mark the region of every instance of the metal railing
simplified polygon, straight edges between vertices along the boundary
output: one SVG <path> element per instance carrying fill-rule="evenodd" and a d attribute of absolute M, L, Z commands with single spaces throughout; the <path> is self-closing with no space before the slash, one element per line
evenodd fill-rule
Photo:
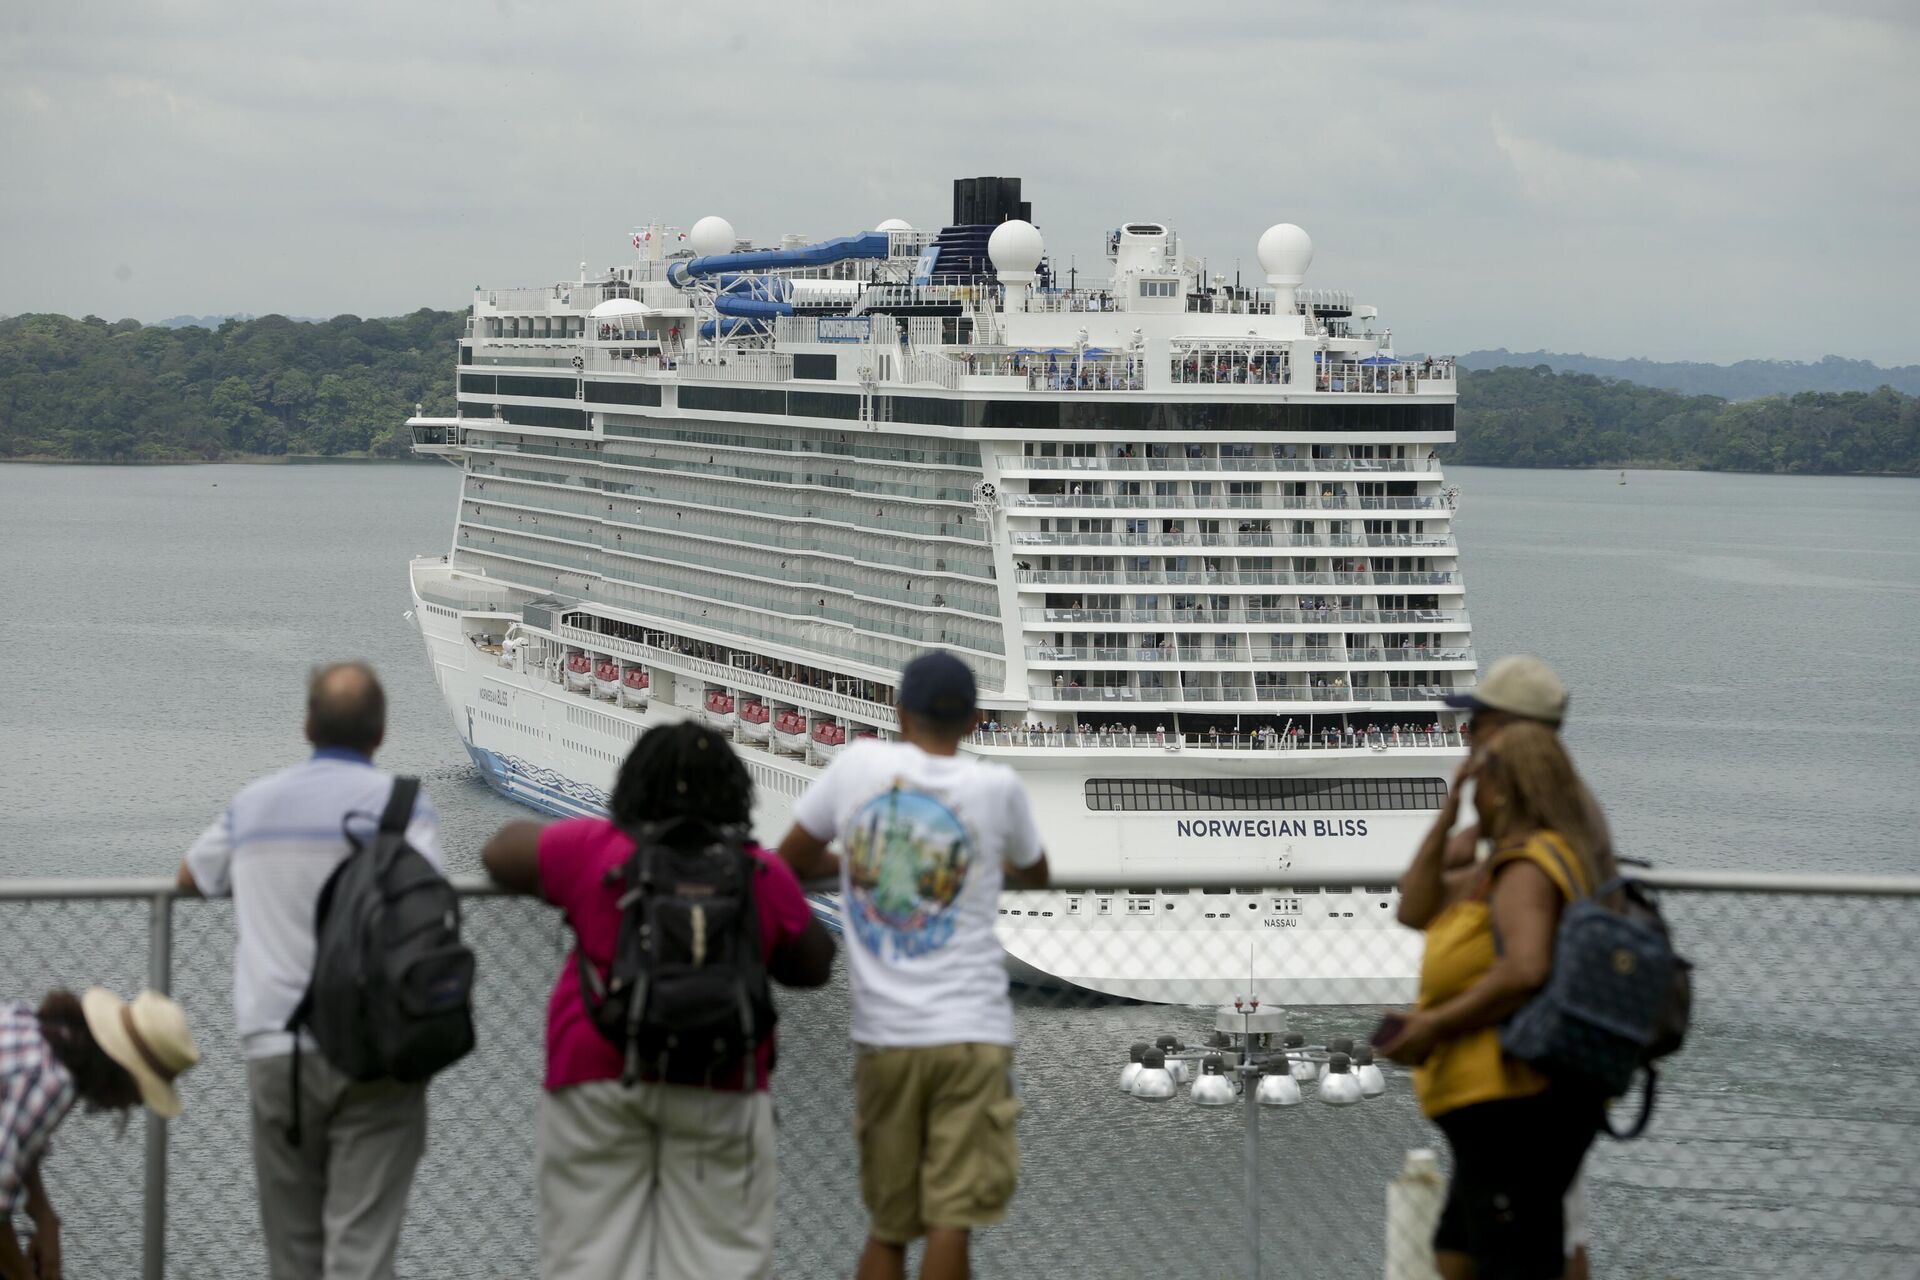
<path fill-rule="evenodd" d="M 1910 1098 L 1900 1072 L 1920 1001 L 1913 978 L 1920 877 L 1695 870 L 1638 871 L 1663 897 L 1678 949 L 1696 964 L 1693 1024 L 1686 1047 L 1667 1064 L 1652 1131 L 1637 1144 L 1597 1143 L 1586 1161 L 1596 1274 L 1699 1274 L 1727 1262 L 1727 1228 L 1763 1214 L 1770 1229 L 1767 1274 L 1908 1275 L 1917 1236 L 1911 1183 Z M 60 1134 L 50 1170 L 70 1274 L 163 1277 L 170 1274 L 204 1280 L 263 1272 L 250 1188 L 245 1077 L 226 1033 L 232 904 L 179 898 L 168 879 L 0 879 L 5 956 L 20 991 L 85 979 L 171 991 L 187 1005 L 205 1053 L 183 1084 L 188 1109 L 179 1123 L 145 1120 L 138 1181 L 119 1183 L 125 1149 L 76 1117 Z M 1057 1224 L 1082 1221 L 1089 1274 L 1170 1274 L 1196 1256 L 1213 1256 L 1242 1202 L 1217 1169 L 1239 1125 L 1231 1107 L 1219 1121 L 1182 1101 L 1154 1111 L 1112 1091 L 1129 1041 L 1170 1029 L 1197 1041 L 1212 1027 L 1211 1009 L 1122 1004 L 1093 1011 L 1061 995 L 1028 994 L 1017 1008 L 1031 1113 L 1022 1141 L 1029 1170 L 1009 1221 L 977 1240 L 982 1275 L 1060 1275 Z M 545 907 L 502 899 L 479 877 L 457 876 L 481 970 L 476 1054 L 435 1081 L 434 1136 L 402 1232 L 402 1273 L 416 1276 L 529 1275 L 538 1263 L 531 1106 L 540 1071 L 543 997 L 562 961 L 567 937 Z M 1057 861 L 1053 890 L 1003 900 L 1002 938 L 1054 936 L 1087 944 L 1112 923 L 1130 953 L 1173 946 L 1159 963 L 1173 973 L 1191 968 L 1190 930 L 1217 916 L 1257 925 L 1294 921 L 1267 936 L 1305 939 L 1343 912 L 1379 913 L 1391 894 L 1364 874 L 1287 871 L 1285 889 L 1250 887 L 1245 870 L 1150 877 L 1076 870 Z M 1328 1274 L 1381 1275 L 1383 1186 L 1403 1147 L 1435 1141 L 1413 1107 L 1404 1072 L 1388 1064 L 1389 1095 L 1334 1118 L 1325 1107 L 1270 1114 L 1267 1273 L 1283 1253 L 1311 1259 Z M 779 1254 L 784 1275 L 844 1271 L 862 1234 L 844 1088 L 834 1073 L 798 1067 L 846 1057 L 844 988 L 784 994 Z M 1365 1032 L 1377 1012 L 1295 1006 L 1294 1025 L 1316 1043 L 1338 1030 Z M 1383 921 L 1378 945 L 1391 948 L 1418 938 Z M 1136 1196 L 1142 1169 L 1163 1194 Z M 117 1228 L 138 1210 L 139 1242 Z"/>
<path fill-rule="evenodd" d="M 996 455 L 996 465 L 1004 476 L 1030 471 L 1223 472 L 1422 472 L 1431 469 L 1425 459 L 1304 458 L 1292 457 L 1214 457 L 1060 456 L 1046 457 L 1006 454 Z"/>

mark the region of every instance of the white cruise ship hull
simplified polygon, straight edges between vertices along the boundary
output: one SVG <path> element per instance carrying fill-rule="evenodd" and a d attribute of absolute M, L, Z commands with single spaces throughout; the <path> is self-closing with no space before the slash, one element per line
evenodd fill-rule
<path fill-rule="evenodd" d="M 1090 812 L 1084 799 L 1087 778 L 1137 768 L 1138 751 L 1039 751 L 990 752 L 1022 772 L 1055 872 L 1096 889 L 1005 893 L 998 931 L 1013 979 L 1031 987 L 1074 989 L 1141 1001 L 1199 1005 L 1226 1003 L 1250 991 L 1279 1004 L 1363 1005 L 1411 1001 L 1419 955 L 1419 936 L 1394 921 L 1392 884 L 1431 818 L 1429 810 L 1333 812 L 1293 815 Z M 414 610 L 439 687 L 470 756 L 490 787 L 521 804 L 561 818 L 602 813 L 620 762 L 639 733 L 651 725 L 704 717 L 699 679 L 676 681 L 682 703 L 656 694 L 644 708 L 620 707 L 485 650 L 468 639 L 480 617 L 494 630 L 505 629 L 512 615 L 463 613 L 422 599 L 415 583 Z M 1457 748 L 1427 751 L 1180 751 L 1178 772 L 1185 776 L 1447 777 L 1458 760 Z M 820 771 L 804 760 L 743 739 L 735 744 L 756 782 L 755 831 L 762 844 L 775 846 L 791 823 L 791 803 Z M 1158 891 L 1169 866 L 1184 866 L 1196 875 L 1244 877 L 1244 887 L 1218 892 Z M 1287 888 L 1289 871 L 1354 878 L 1344 891 Z M 839 929 L 837 894 L 812 899 L 822 919 Z"/>

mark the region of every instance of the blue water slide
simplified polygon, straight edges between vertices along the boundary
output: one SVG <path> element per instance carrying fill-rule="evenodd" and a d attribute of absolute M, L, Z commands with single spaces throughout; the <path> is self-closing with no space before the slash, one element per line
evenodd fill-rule
<path fill-rule="evenodd" d="M 889 233 L 875 231 L 837 238 L 791 249 L 761 250 L 699 257 L 671 264 L 668 273 L 669 281 L 677 287 L 684 287 L 690 280 L 724 272 L 743 273 L 793 267 L 822 266 L 849 259 L 885 259 L 889 251 Z"/>

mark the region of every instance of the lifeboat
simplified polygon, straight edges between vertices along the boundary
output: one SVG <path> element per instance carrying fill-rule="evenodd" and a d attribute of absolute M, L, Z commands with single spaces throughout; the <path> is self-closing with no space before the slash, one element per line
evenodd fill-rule
<path fill-rule="evenodd" d="M 722 690 L 707 690 L 703 705 L 703 717 L 709 722 L 724 728 L 732 726 L 735 707 L 735 700 L 732 694 Z"/>
<path fill-rule="evenodd" d="M 804 753 L 808 739 L 806 718 L 796 710 L 789 709 L 781 712 L 773 718 L 772 725 L 774 743 L 777 748 Z"/>
<path fill-rule="evenodd" d="M 567 688 L 577 690 L 589 690 L 592 684 L 592 662 L 585 653 L 574 653 L 567 658 L 565 681 Z"/>
<path fill-rule="evenodd" d="M 824 763 L 831 760 L 845 743 L 847 739 L 846 728 L 836 723 L 824 720 L 814 724 L 810 736 L 810 755 L 815 761 Z"/>
<path fill-rule="evenodd" d="M 650 695 L 650 675 L 644 668 L 633 667 L 626 670 L 622 679 L 618 695 L 620 703 L 625 706 L 638 708 L 647 706 Z"/>
<path fill-rule="evenodd" d="M 594 666 L 594 694 L 611 701 L 617 699 L 621 678 L 621 670 L 615 662 L 604 659 Z"/>
<path fill-rule="evenodd" d="M 768 741 L 770 730 L 770 710 L 763 701 L 743 701 L 738 709 L 739 730 L 742 739 L 749 742 L 764 743 Z"/>

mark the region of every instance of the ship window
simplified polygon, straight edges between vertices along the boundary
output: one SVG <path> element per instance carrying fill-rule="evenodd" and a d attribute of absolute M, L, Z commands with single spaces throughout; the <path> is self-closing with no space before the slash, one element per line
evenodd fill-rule
<path fill-rule="evenodd" d="M 1177 284 L 1174 280 L 1141 280 L 1140 285 L 1140 296 L 1144 298 L 1171 298 L 1176 296 Z"/>
<path fill-rule="evenodd" d="M 793 376 L 797 379 L 824 380 L 836 380 L 838 376 L 838 356 L 831 353 L 796 353 L 793 357 Z"/>
<path fill-rule="evenodd" d="M 537 377 L 522 377 L 502 375 L 497 378 L 495 394 L 528 397 L 551 398 L 570 400 L 576 399 L 577 385 L 573 378 Z"/>
<path fill-rule="evenodd" d="M 1274 811 L 1291 812 L 1436 809 L 1446 795 L 1446 781 L 1438 778 L 1372 778 L 1350 779 L 1247 778 L 1235 779 L 1203 778 L 1108 779 L 1094 778 L 1084 782 L 1085 802 L 1090 810 L 1198 812 L 1219 811 Z"/>
<path fill-rule="evenodd" d="M 694 386 L 681 386 L 679 393 L 679 406 L 684 409 L 721 412 L 737 412 L 778 415 L 786 414 L 786 393 L 782 391 Z"/>
<path fill-rule="evenodd" d="M 591 402 L 657 406 L 661 403 L 660 389 L 657 385 L 645 384 L 601 382 L 588 382 L 586 390 L 586 399 Z"/>
<path fill-rule="evenodd" d="M 790 413 L 799 416 L 848 419 L 857 419 L 859 398 L 855 395 L 820 392 L 796 392 L 790 393 Z M 846 452 L 823 448 L 821 452 Z"/>
<path fill-rule="evenodd" d="M 495 393 L 495 376 L 486 374 L 462 373 L 459 377 L 459 391 L 463 393 L 490 395 Z"/>

